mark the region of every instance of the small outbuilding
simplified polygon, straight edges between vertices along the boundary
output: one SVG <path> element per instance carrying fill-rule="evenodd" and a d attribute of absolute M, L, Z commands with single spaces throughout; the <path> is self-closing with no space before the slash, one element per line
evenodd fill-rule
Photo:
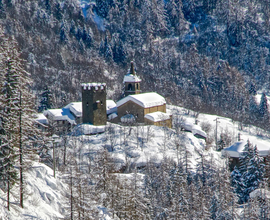
<path fill-rule="evenodd" d="M 233 166 L 239 166 L 240 163 L 239 158 L 247 151 L 248 143 L 247 141 L 240 141 L 236 142 L 232 145 L 229 147 L 223 149 L 222 151 L 222 155 L 230 158 L 230 168 L 231 170 L 235 167 Z M 270 146 L 264 144 L 258 141 L 253 141 L 253 143 L 251 143 L 255 146 L 256 145 L 258 152 L 259 156 L 264 157 L 268 156 L 270 152 Z"/>
<path fill-rule="evenodd" d="M 62 133 L 71 131 L 71 129 L 76 123 L 75 118 L 68 109 L 62 108 L 64 109 L 50 109 L 43 112 L 43 113 L 47 118 L 50 126 L 54 128 L 55 132 L 55 133 L 60 134 Z"/>
<path fill-rule="evenodd" d="M 158 111 L 156 112 L 150 113 L 145 115 L 145 123 L 151 125 L 161 126 L 165 126 L 171 128 L 172 128 L 172 115 L 162 112 Z"/>

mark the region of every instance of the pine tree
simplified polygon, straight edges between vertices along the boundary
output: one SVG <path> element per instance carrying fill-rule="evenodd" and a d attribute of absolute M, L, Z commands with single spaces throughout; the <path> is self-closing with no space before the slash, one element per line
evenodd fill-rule
<path fill-rule="evenodd" d="M 39 112 L 41 112 L 48 109 L 52 108 L 52 96 L 51 92 L 46 85 L 44 88 L 44 90 L 41 95 L 41 99 L 39 108 Z"/>
<path fill-rule="evenodd" d="M 245 183 L 246 187 L 244 192 L 247 199 L 249 198 L 249 194 L 256 189 L 258 189 L 261 185 L 263 181 L 265 171 L 264 167 L 263 158 L 258 155 L 258 151 L 256 145 L 253 150 L 252 158 L 249 161 L 247 165 L 247 170 L 243 175 L 243 179 Z"/>
<path fill-rule="evenodd" d="M 227 167 L 222 168 L 217 170 L 218 176 L 217 181 L 218 189 L 217 191 L 219 196 L 218 196 L 220 207 L 219 205 L 218 215 L 217 219 L 234 219 L 238 216 L 235 210 L 235 204 L 236 198 L 231 185 L 230 174 L 228 169 L 228 165 L 227 163 Z"/>
<path fill-rule="evenodd" d="M 254 96 L 250 96 L 249 101 L 249 122 L 252 123 L 256 123 L 258 119 L 259 113 L 258 105 L 257 104 L 255 100 L 255 97 Z"/>
<path fill-rule="evenodd" d="M 265 93 L 263 93 L 261 97 L 261 99 L 259 107 L 259 111 L 261 123 L 261 125 L 263 128 L 267 128 L 267 129 L 269 128 L 268 123 L 269 125 L 269 116 L 268 103 L 267 98 Z"/>
<path fill-rule="evenodd" d="M 166 7 L 167 12 L 171 27 L 172 28 L 174 29 L 175 35 L 179 35 L 183 33 L 180 32 L 184 29 L 185 22 L 184 21 L 184 15 L 182 11 L 182 9 L 183 5 L 182 0 L 169 0 L 166 4 L 165 9 Z"/>
<path fill-rule="evenodd" d="M 7 38 L 3 34 L 2 30 L 0 30 L 1 38 L 1 45 L 0 50 L 1 56 L 1 90 L 0 101 L 2 108 L 0 112 L 0 117 L 2 122 L 3 134 L 5 135 L 1 135 L 1 153 L 0 151 L 1 163 L 0 172 L 1 184 L 7 192 L 7 204 L 9 210 L 10 200 L 9 196 L 11 187 L 17 182 L 18 178 L 18 172 L 14 167 L 17 160 L 18 154 L 19 142 L 18 133 L 19 135 L 18 121 L 19 117 L 18 112 L 19 107 L 18 105 L 19 101 L 18 94 L 18 75 L 11 66 L 13 62 L 9 56 L 9 43 Z"/>
<path fill-rule="evenodd" d="M 23 170 L 30 166 L 29 160 L 33 152 L 33 147 L 35 147 L 39 140 L 39 132 L 35 125 L 35 117 L 36 113 L 33 104 L 34 97 L 30 91 L 32 80 L 31 82 L 30 75 L 24 69 L 24 61 L 20 58 L 20 54 L 17 49 L 17 42 L 12 38 L 8 39 L 1 35 L 2 41 L 2 46 L 4 53 L 2 58 L 4 75 L 2 83 L 2 89 L 0 97 L 0 101 L 3 108 L 0 112 L 0 116 L 3 120 L 3 125 L 9 150 L 5 153 L 12 154 L 9 159 L 13 160 L 8 164 L 16 164 L 20 170 L 20 204 L 23 208 L 23 197 L 24 191 L 23 174 Z M 15 183 L 15 178 L 13 181 L 13 176 L 16 176 L 15 172 L 14 175 L 8 175 L 8 183 Z"/>
<path fill-rule="evenodd" d="M 270 155 L 268 154 L 265 158 L 265 178 L 267 182 L 268 186 L 270 186 Z"/>
<path fill-rule="evenodd" d="M 108 0 L 96 0 L 96 11 L 98 15 L 104 18 L 106 18 L 108 14 L 109 10 L 109 7 Z"/>
<path fill-rule="evenodd" d="M 248 141 L 246 148 L 246 150 L 240 158 L 240 163 L 239 170 L 241 174 L 241 183 L 239 183 L 240 188 L 237 189 L 242 190 L 240 189 L 244 190 L 238 196 L 240 200 L 240 204 L 245 202 L 248 200 L 248 196 L 250 195 L 246 195 L 245 192 L 246 187 L 245 176 L 247 172 L 248 163 L 252 157 L 253 153 L 253 148 L 252 144 Z"/>
<path fill-rule="evenodd" d="M 235 165 L 234 169 L 231 174 L 231 184 L 234 190 L 234 192 L 238 197 L 238 201 L 240 204 L 242 200 L 241 199 L 244 192 L 245 187 L 246 187 L 244 183 L 242 181 L 242 175 L 241 173 Z"/>

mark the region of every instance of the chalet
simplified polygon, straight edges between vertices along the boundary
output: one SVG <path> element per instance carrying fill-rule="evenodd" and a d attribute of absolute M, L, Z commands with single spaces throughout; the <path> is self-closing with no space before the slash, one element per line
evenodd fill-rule
<path fill-rule="evenodd" d="M 72 114 L 68 109 L 62 108 L 64 109 L 50 109 L 43 112 L 43 113 L 46 117 L 48 120 L 50 126 L 54 128 L 54 132 L 57 134 L 66 133 L 66 132 L 70 132 L 73 126 L 76 125 L 75 117 Z"/>
<path fill-rule="evenodd" d="M 239 166 L 239 158 L 244 155 L 244 154 L 247 150 L 249 145 L 247 141 L 239 141 L 237 142 L 236 142 L 232 145 L 229 147 L 223 149 L 222 151 L 222 155 L 230 158 L 230 169 L 233 169 L 235 165 L 236 166 Z M 259 155 L 259 156 L 264 157 L 268 156 L 270 152 L 270 146 L 266 145 L 263 143 L 255 140 L 253 144 L 256 145 Z"/>

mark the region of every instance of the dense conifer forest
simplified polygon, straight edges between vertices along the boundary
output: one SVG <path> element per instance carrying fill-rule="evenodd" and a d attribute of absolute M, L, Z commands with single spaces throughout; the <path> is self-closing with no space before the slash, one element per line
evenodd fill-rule
<path fill-rule="evenodd" d="M 109 85 L 111 98 L 118 99 L 121 93 L 123 77 L 131 60 L 135 61 L 137 70 L 144 83 L 142 87 L 143 91 L 157 91 L 166 97 L 170 103 L 181 105 L 202 112 L 213 113 L 230 117 L 246 123 L 251 122 L 263 127 L 268 126 L 268 119 L 263 98 L 260 104 L 254 101 L 254 96 L 258 90 L 268 93 L 269 89 L 269 2 L 264 0 L 255 1 L 235 0 L 226 1 L 212 0 L 189 1 L 183 0 L 129 0 L 83 1 L 81 9 L 79 1 L 62 1 L 56 0 L 36 1 L 22 1 L 0 0 L 1 17 L 0 21 L 7 35 L 13 35 L 17 39 L 23 58 L 27 60 L 27 68 L 34 82 L 33 88 L 38 96 L 46 85 L 52 91 L 54 107 L 61 107 L 70 101 L 80 100 L 78 89 L 81 82 L 95 81 L 97 79 L 105 82 Z"/>

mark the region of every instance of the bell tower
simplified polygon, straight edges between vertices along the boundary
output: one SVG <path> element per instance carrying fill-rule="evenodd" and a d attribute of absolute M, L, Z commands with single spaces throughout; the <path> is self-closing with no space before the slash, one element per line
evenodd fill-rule
<path fill-rule="evenodd" d="M 82 85 L 81 83 L 82 89 L 82 122 L 85 123 L 89 123 L 95 125 L 106 125 L 107 120 L 106 105 L 106 84 L 104 83 L 83 83 Z"/>
<path fill-rule="evenodd" d="M 134 64 L 132 60 L 130 69 L 127 74 L 127 76 L 126 74 L 123 81 L 124 85 L 124 95 L 126 96 L 135 94 L 139 94 L 141 93 L 140 86 L 141 79 L 137 76 L 134 68 Z"/>

